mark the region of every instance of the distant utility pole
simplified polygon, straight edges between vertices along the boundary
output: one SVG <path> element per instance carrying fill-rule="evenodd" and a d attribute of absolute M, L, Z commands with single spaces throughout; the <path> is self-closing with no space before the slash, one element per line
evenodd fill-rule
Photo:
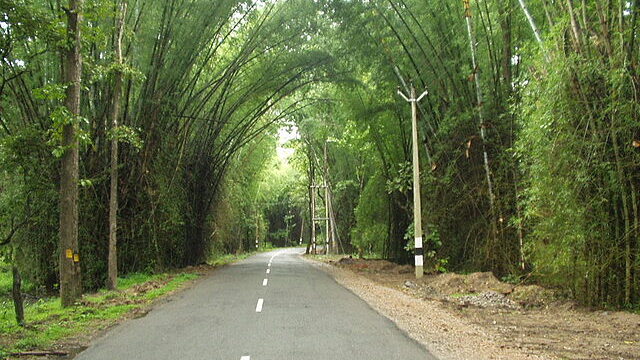
<path fill-rule="evenodd" d="M 313 184 L 315 185 L 310 186 L 311 192 L 311 208 L 312 222 L 311 233 L 313 254 L 317 254 L 316 224 L 318 222 L 324 221 L 328 221 L 328 217 L 316 217 L 316 205 L 317 201 L 316 199 L 317 195 L 317 191 L 322 188 L 326 189 L 326 185 L 317 185 Z M 325 253 L 328 254 L 328 243 L 329 235 L 327 235 L 325 241 Z M 326 206 L 326 197 L 325 199 L 325 208 Z M 329 229 L 327 224 L 327 230 Z"/>
<path fill-rule="evenodd" d="M 255 234 L 255 248 L 258 249 L 259 247 L 259 227 L 260 227 L 258 214 L 257 207 L 256 205 L 255 212 L 256 229 Z"/>
<path fill-rule="evenodd" d="M 325 243 L 324 250 L 327 255 L 333 250 L 336 254 L 338 248 L 335 239 L 335 225 L 332 221 L 331 195 L 329 187 L 328 170 L 328 165 L 327 142 L 334 142 L 330 139 L 327 139 L 324 144 L 324 149 L 323 180 L 322 185 L 316 185 L 315 180 L 312 180 L 309 188 L 310 192 L 309 196 L 310 200 L 311 224 L 311 246 L 313 255 L 317 253 L 316 224 L 318 222 L 325 221 Z M 325 213 L 324 217 L 316 217 L 316 210 L 317 198 L 319 189 L 325 189 L 325 194 L 324 201 Z M 313 174 L 312 170 L 309 174 Z M 313 179 L 313 175 L 309 177 Z"/>
<path fill-rule="evenodd" d="M 329 193 L 327 177 L 328 177 L 328 170 L 327 147 L 327 141 L 325 141 L 324 146 L 324 173 L 323 179 L 325 194 L 324 202 L 325 204 L 325 218 L 327 219 L 325 225 L 325 254 L 329 256 L 331 243 L 330 240 L 331 236 L 329 216 L 329 208 L 328 204 L 329 200 Z"/>
<path fill-rule="evenodd" d="M 399 88 L 397 93 L 408 102 L 411 102 L 412 118 L 412 142 L 413 164 L 413 189 L 414 207 L 415 261 L 415 272 L 416 278 L 420 278 L 424 275 L 423 241 L 423 237 L 421 217 L 421 199 L 420 190 L 419 167 L 418 137 L 417 116 L 417 104 L 422 98 L 428 94 L 428 91 L 424 91 L 420 96 L 416 98 L 416 92 L 412 83 L 410 97 L 407 97 Z"/>
<path fill-rule="evenodd" d="M 329 142 L 333 142 L 336 140 L 326 139 L 324 145 L 324 179 L 325 197 L 326 237 L 326 247 L 327 249 L 326 254 L 328 255 L 330 250 L 334 252 L 334 253 L 338 253 L 337 248 L 334 225 L 331 220 L 332 216 L 331 199 L 331 195 L 329 185 L 329 175 L 328 158 L 327 145 Z"/>
<path fill-rule="evenodd" d="M 300 232 L 299 245 L 302 245 L 303 241 L 304 228 L 304 224 L 305 220 L 304 217 L 301 217 L 301 228 Z"/>
<path fill-rule="evenodd" d="M 315 227 L 316 222 L 315 213 L 316 187 L 313 183 L 310 187 L 311 209 L 311 232 L 312 254 L 316 255 L 317 254 L 316 245 L 316 225 Z"/>

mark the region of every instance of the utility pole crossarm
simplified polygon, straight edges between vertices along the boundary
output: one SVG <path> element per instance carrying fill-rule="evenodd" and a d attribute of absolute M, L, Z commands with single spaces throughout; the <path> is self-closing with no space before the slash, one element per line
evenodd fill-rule
<path fill-rule="evenodd" d="M 412 97 L 412 98 L 407 97 L 399 88 L 397 91 L 397 92 L 405 101 L 410 102 L 420 102 L 427 94 L 428 96 L 428 90 L 425 90 L 417 99 Z"/>
<path fill-rule="evenodd" d="M 428 90 L 426 90 L 417 98 L 416 102 L 420 102 L 424 96 L 428 95 Z"/>
<path fill-rule="evenodd" d="M 405 95 L 399 88 L 397 91 L 397 92 L 401 97 L 405 99 L 405 101 L 410 102 L 412 102 L 412 99 L 410 99 L 406 96 Z"/>

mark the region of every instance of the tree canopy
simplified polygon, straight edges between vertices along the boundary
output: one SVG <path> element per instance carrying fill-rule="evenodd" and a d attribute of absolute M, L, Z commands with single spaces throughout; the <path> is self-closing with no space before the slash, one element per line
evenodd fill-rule
<path fill-rule="evenodd" d="M 581 1 L 517 0 L 219 0 L 120 0 L 44 1 L 0 0 L 0 240 L 5 261 L 14 263 L 28 280 L 44 291 L 58 291 L 62 253 L 60 220 L 67 208 L 60 200 L 67 173 L 60 160 L 78 150 L 78 252 L 84 290 L 105 286 L 109 255 L 109 199 L 117 198 L 117 270 L 124 273 L 200 264 L 213 254 L 245 251 L 267 243 L 284 246 L 310 242 L 312 226 L 320 242 L 330 239 L 321 223 L 312 222 L 312 212 L 328 213 L 340 251 L 412 263 L 413 242 L 412 205 L 411 111 L 396 90 L 429 91 L 417 108 L 426 271 L 492 271 L 500 276 L 521 277 L 563 289 L 588 305 L 637 306 L 640 302 L 640 173 L 640 144 L 637 0 Z M 73 87 L 66 57 L 77 44 L 80 57 L 79 114 L 67 107 Z M 75 14 L 81 14 L 78 33 L 70 25 Z M 327 184 L 326 192 L 311 187 Z M 120 147 L 112 158 L 113 143 Z"/>

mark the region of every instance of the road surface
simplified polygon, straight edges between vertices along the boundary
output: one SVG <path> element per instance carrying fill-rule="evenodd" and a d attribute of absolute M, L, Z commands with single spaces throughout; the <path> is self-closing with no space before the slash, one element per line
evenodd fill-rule
<path fill-rule="evenodd" d="M 194 287 L 171 297 L 170 301 L 155 308 L 147 316 L 126 322 L 110 331 L 77 356 L 78 360 L 148 359 L 267 360 L 339 360 L 374 360 L 411 359 L 432 360 L 437 359 L 420 345 L 409 338 L 390 321 L 377 313 L 359 298 L 338 284 L 329 276 L 300 258 L 301 249 L 285 249 L 256 255 L 238 263 L 224 267 L 198 282 Z"/>

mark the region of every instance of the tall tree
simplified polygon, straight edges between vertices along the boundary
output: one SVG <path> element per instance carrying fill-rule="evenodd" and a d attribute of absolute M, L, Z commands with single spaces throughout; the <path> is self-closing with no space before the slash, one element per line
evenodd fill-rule
<path fill-rule="evenodd" d="M 61 161 L 60 198 L 60 289 L 61 302 L 63 306 L 72 306 L 81 295 L 82 291 L 79 248 L 78 243 L 78 200 L 79 162 L 78 119 L 80 115 L 81 78 L 82 66 L 81 43 L 81 29 L 83 0 L 69 0 L 69 8 L 65 10 L 67 15 L 67 42 L 63 51 L 63 79 L 66 86 L 66 94 L 64 105 L 68 112 L 68 118 L 63 127 L 62 141 L 63 153 Z"/>
<path fill-rule="evenodd" d="M 110 173 L 109 223 L 108 273 L 107 282 L 107 287 L 112 290 L 117 288 L 117 221 L 118 199 L 118 119 L 120 114 L 123 80 L 122 40 L 124 27 L 124 21 L 126 10 L 126 3 L 122 2 L 117 17 L 117 24 L 114 48 L 116 65 L 112 103 L 111 114 L 111 132 Z"/>

